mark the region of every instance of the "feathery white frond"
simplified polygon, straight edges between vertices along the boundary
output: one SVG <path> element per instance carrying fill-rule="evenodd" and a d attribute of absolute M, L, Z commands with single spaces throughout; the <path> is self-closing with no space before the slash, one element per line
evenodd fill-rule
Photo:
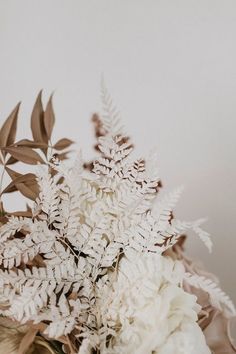
<path fill-rule="evenodd" d="M 112 97 L 109 93 L 105 84 L 104 78 L 102 78 L 101 83 L 101 102 L 102 100 L 104 114 L 102 116 L 102 120 L 103 126 L 107 133 L 108 134 L 114 137 L 118 135 L 122 135 L 123 133 L 123 128 L 120 124 L 120 113 L 117 109 L 113 103 Z"/>
<path fill-rule="evenodd" d="M 221 289 L 219 287 L 215 282 L 210 279 L 195 274 L 193 275 L 189 273 L 185 273 L 185 281 L 190 285 L 196 288 L 197 288 L 201 289 L 209 294 L 210 300 L 213 306 L 219 309 L 220 310 L 222 310 L 222 306 L 226 314 L 232 316 L 236 316 L 236 311 L 235 307 L 233 303 L 227 294 Z"/>

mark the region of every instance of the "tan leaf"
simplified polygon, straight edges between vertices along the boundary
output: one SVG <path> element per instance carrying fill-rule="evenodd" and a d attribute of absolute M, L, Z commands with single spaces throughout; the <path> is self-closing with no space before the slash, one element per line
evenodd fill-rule
<path fill-rule="evenodd" d="M 52 147 L 57 150 L 62 150 L 68 147 L 74 143 L 72 140 L 65 138 L 61 139 Z"/>
<path fill-rule="evenodd" d="M 44 124 L 48 139 L 49 141 L 51 138 L 51 137 L 53 129 L 55 122 L 55 116 L 53 108 L 52 99 L 52 95 L 51 95 L 47 104 L 46 109 L 44 113 Z"/>
<path fill-rule="evenodd" d="M 5 147 L 10 145 L 13 144 L 16 136 L 17 122 L 18 113 L 20 105 L 20 103 L 18 103 L 14 109 L 4 123 L 0 131 L 0 147 Z M 3 150 L 3 154 L 5 157 L 5 153 Z"/>
<path fill-rule="evenodd" d="M 38 267 L 45 267 L 46 265 L 44 260 L 42 256 L 38 254 L 33 258 L 34 259 L 28 261 L 27 264 L 30 265 Z M 55 354 L 54 352 L 53 354 Z"/>
<path fill-rule="evenodd" d="M 45 163 L 44 161 L 38 153 L 30 148 L 26 147 L 7 147 L 9 148 L 4 148 L 4 151 L 8 152 L 9 154 L 19 161 L 23 162 L 27 164 L 31 164 L 35 165 L 39 163 L 43 164 Z"/>
<path fill-rule="evenodd" d="M 34 141 L 39 142 L 43 142 L 47 143 L 48 140 L 44 124 L 44 114 L 42 102 L 42 90 L 41 90 L 38 95 L 35 103 L 33 109 L 31 117 L 31 128 Z"/>
<path fill-rule="evenodd" d="M 15 183 L 11 182 L 10 183 L 6 188 L 5 186 L 5 188 L 1 193 L 1 194 L 5 194 L 10 193 L 17 191 L 17 186 L 16 188 Z"/>
<path fill-rule="evenodd" d="M 5 193 L 10 193 L 18 190 L 20 192 L 26 197 L 32 200 L 36 199 L 39 193 L 39 190 L 35 175 L 31 173 L 28 173 L 24 175 L 18 173 L 18 172 L 11 170 L 8 168 L 6 168 L 8 173 L 12 179 L 12 182 L 3 190 L 2 194 Z"/>
<path fill-rule="evenodd" d="M 17 179 L 17 178 L 22 176 L 23 175 L 19 173 L 10 169 L 11 168 L 6 167 L 5 169 L 10 177 L 11 177 L 12 180 Z M 5 193 L 11 193 L 15 191 L 17 191 L 17 189 L 14 183 L 12 182 L 3 190 L 2 194 Z"/>
<path fill-rule="evenodd" d="M 26 333 L 22 339 L 20 343 L 19 349 L 18 350 L 18 354 L 26 354 L 26 353 L 29 349 L 31 345 L 34 341 L 38 330 L 31 327 Z"/>
<path fill-rule="evenodd" d="M 18 183 L 18 184 L 21 183 L 31 182 L 35 181 L 36 184 L 36 176 L 32 173 L 28 173 L 24 175 L 22 174 L 20 174 L 12 170 L 9 172 L 10 169 L 7 170 L 9 171 L 7 171 L 12 179 L 12 182 L 3 190 L 2 194 L 5 193 L 9 193 L 14 190 L 11 189 Z M 17 190 L 16 188 L 15 190 Z"/>
<path fill-rule="evenodd" d="M 68 159 L 68 154 L 72 151 L 67 151 L 69 152 L 65 152 L 57 155 L 58 160 L 62 161 Z"/>
<path fill-rule="evenodd" d="M 17 191 L 17 188 L 13 182 L 12 182 L 0 193 L 2 194 L 11 193 Z"/>
<path fill-rule="evenodd" d="M 12 146 L 19 146 L 35 148 L 46 148 L 49 146 L 46 143 L 42 142 L 32 141 L 27 139 L 23 139 L 19 141 L 13 144 L 15 145 Z"/>
<path fill-rule="evenodd" d="M 31 200 L 35 201 L 38 196 L 38 194 L 37 185 L 34 183 L 31 184 L 27 183 L 15 183 L 17 190 L 23 195 Z"/>
<path fill-rule="evenodd" d="M 18 160 L 11 156 L 10 157 L 6 162 L 6 165 L 11 165 L 16 163 L 17 161 L 18 163 Z"/>
<path fill-rule="evenodd" d="M 68 159 L 68 154 L 72 151 L 68 151 L 64 152 L 59 154 L 59 153 L 54 154 L 54 158 L 60 160 L 58 161 L 62 161 Z"/>
<path fill-rule="evenodd" d="M 8 167 L 5 168 L 5 169 L 10 177 L 11 177 L 12 180 L 17 179 L 15 178 L 19 177 L 23 175 L 18 172 L 13 170 Z"/>

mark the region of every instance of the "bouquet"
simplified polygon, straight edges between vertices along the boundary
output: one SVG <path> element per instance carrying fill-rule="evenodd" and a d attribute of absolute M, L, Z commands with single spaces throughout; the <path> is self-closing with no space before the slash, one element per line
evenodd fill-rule
<path fill-rule="evenodd" d="M 51 96 L 45 108 L 42 103 L 42 92 L 38 94 L 31 116 L 32 139 L 17 140 L 16 135 L 19 103 L 3 124 L 0 133 L 0 162 L 2 166 L 1 189 L 0 250 L 0 353 L 9 354 L 49 353 L 94 354 L 181 354 L 236 353 L 236 348 L 230 335 L 230 322 L 236 313 L 233 303 L 219 287 L 218 280 L 185 255 L 184 246 L 187 231 L 191 229 L 210 252 L 212 248 L 211 236 L 202 229 L 203 219 L 192 222 L 181 221 L 172 213 L 183 189 L 179 188 L 164 197 L 159 197 L 159 191 L 162 187 L 154 153 L 147 158 L 132 159 L 133 146 L 120 123 L 119 115 L 105 86 L 102 89 L 103 114 L 93 114 L 93 120 L 97 142 L 95 146 L 96 156 L 92 162 L 83 161 L 81 153 L 68 159 L 69 150 L 73 142 L 65 137 L 52 143 L 52 132 L 55 120 Z M 3 200 L 8 194 L 16 191 L 29 200 L 25 210 L 10 212 L 5 209 Z M 26 173 L 18 173 L 17 163 L 29 164 L 32 168 Z"/>

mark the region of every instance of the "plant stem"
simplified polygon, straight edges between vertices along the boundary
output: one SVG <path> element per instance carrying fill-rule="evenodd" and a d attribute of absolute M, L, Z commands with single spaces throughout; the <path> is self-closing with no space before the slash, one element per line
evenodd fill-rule
<path fill-rule="evenodd" d="M 0 152 L 0 157 L 3 164 L 3 169 L 1 173 L 0 180 L 0 213 L 3 214 L 4 212 L 3 204 L 2 199 L 3 183 L 5 171 L 5 159 L 1 151 Z"/>

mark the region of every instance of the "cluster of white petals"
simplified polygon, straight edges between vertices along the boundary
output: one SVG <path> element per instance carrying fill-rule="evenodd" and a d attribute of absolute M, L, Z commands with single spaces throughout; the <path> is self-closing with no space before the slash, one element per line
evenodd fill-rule
<path fill-rule="evenodd" d="M 116 281 L 113 281 L 112 274 L 106 286 L 100 286 L 100 292 L 102 320 L 109 328 L 116 330 L 116 334 L 108 349 L 104 344 L 102 352 L 112 354 L 155 354 L 153 353 L 164 354 L 172 353 L 181 354 L 209 354 L 210 350 L 206 344 L 204 335 L 197 323 L 197 314 L 199 310 L 199 305 L 197 305 L 195 296 L 185 292 L 181 286 L 182 281 L 184 274 L 184 269 L 181 263 L 165 256 L 149 254 L 141 254 L 135 263 L 124 257 L 120 263 Z"/>

